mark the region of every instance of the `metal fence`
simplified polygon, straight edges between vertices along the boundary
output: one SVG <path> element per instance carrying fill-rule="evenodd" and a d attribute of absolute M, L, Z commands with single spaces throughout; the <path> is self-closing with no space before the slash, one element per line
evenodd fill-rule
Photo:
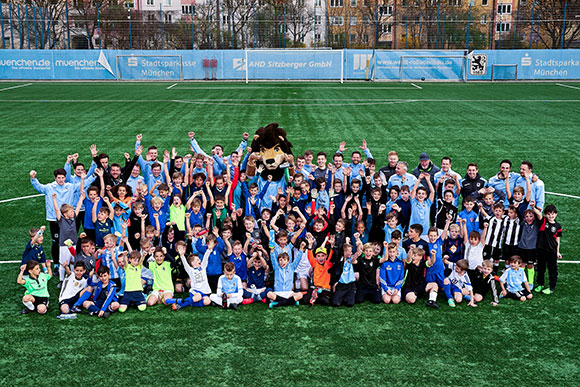
<path fill-rule="evenodd" d="M 498 4 L 497 0 L 480 1 L 447 0 L 443 1 L 311 0 L 276 1 L 252 0 L 237 0 L 207 1 L 202 4 L 185 4 L 169 9 L 161 3 L 158 8 L 146 10 L 136 8 L 133 2 L 122 3 L 106 0 L 81 1 L 35 0 L 20 0 L 0 3 L 0 27 L 2 34 L 2 49 L 227 49 L 254 48 L 323 48 L 438 49 L 465 49 L 580 48 L 580 1 L 516 0 L 510 6 Z"/>

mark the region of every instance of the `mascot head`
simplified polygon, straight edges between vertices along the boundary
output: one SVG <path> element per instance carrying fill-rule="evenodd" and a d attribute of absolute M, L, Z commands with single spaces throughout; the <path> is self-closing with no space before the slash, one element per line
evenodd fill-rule
<path fill-rule="evenodd" d="M 264 127 L 262 127 L 257 130 L 254 136 L 251 146 L 252 150 L 260 154 L 260 160 L 266 169 L 271 171 L 280 168 L 286 160 L 285 155 L 288 154 L 292 154 L 292 144 L 286 139 L 286 131 L 279 127 L 277 123 L 272 123 Z"/>

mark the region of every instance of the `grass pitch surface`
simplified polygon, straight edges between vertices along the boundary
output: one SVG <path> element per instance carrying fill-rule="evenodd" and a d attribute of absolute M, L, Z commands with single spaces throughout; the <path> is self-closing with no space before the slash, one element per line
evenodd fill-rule
<path fill-rule="evenodd" d="M 561 263 L 558 290 L 553 296 L 538 296 L 524 304 L 506 300 L 494 309 L 485 302 L 475 309 L 462 305 L 453 310 L 444 306 L 436 312 L 419 305 L 377 306 L 365 304 L 349 309 L 295 307 L 270 311 L 263 304 L 243 306 L 238 313 L 210 308 L 174 312 L 161 306 L 100 320 L 83 315 L 72 321 L 57 321 L 57 290 L 52 280 L 50 313 L 46 316 L 20 316 L 22 288 L 16 284 L 17 264 L 1 264 L 1 330 L 0 382 L 8 384 L 62 384 L 74 382 L 157 385 L 178 384 L 354 384 L 481 385 L 502 383 L 575 385 L 580 373 L 578 345 L 580 341 L 578 265 Z M 36 169 L 41 183 L 52 182 L 52 171 L 65 163 L 66 155 L 78 152 L 82 162 L 90 163 L 89 145 L 95 143 L 116 162 L 133 149 L 135 134 L 143 133 L 143 144 L 165 149 L 175 146 L 180 154 L 188 152 L 187 131 L 194 130 L 201 146 L 207 150 L 219 142 L 228 152 L 236 148 L 244 131 L 252 132 L 271 121 L 286 129 L 296 155 L 308 149 L 333 155 L 342 139 L 354 151 L 365 138 L 380 167 L 386 163 L 386 152 L 396 150 L 414 169 L 420 152 L 427 151 L 436 163 L 446 154 L 452 157 L 453 169 L 463 174 L 467 163 L 477 161 L 483 178 L 494 176 L 502 159 L 511 159 L 517 172 L 520 160 L 530 160 L 549 192 L 577 195 L 577 171 L 580 136 L 580 91 L 553 83 L 415 83 L 345 83 L 180 83 L 168 89 L 174 83 L 34 83 L 23 87 L 8 89 L 28 82 L 0 83 L 0 120 L 2 176 L 0 200 L 35 194 L 28 179 L 28 170 Z M 0 203 L 2 230 L 0 260 L 19 260 L 31 226 L 46 224 L 43 197 Z M 580 246 L 578 212 L 580 199 L 547 195 L 546 202 L 557 205 L 564 230 L 561 249 L 564 259 L 577 260 Z"/>

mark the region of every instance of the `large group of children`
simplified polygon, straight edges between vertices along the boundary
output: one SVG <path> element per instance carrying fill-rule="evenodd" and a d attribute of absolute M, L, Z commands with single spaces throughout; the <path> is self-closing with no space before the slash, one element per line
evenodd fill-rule
<path fill-rule="evenodd" d="M 364 139 L 360 151 L 352 151 L 350 163 L 345 161 L 346 145 L 343 141 L 329 163 L 325 153 L 308 151 L 295 158 L 289 154 L 280 166 L 286 172 L 278 182 L 260 165 L 260 153 L 247 147 L 247 132 L 238 148 L 226 157 L 222 145 L 215 145 L 207 155 L 200 147 L 193 132 L 188 133 L 192 153 L 180 157 L 174 149 L 164 151 L 159 161 L 157 147 L 149 146 L 143 158 L 142 135 L 137 135 L 134 154 L 125 153 L 124 165 L 109 162 L 109 156 L 91 145 L 92 160 L 87 170 L 77 154 L 69 155 L 63 168 L 54 171 L 54 183 L 40 184 L 34 171 L 29 172 L 33 188 L 45 195 L 46 215 L 52 240 L 50 261 L 42 248 L 45 226 L 31 229 L 17 281 L 26 288 L 23 313 L 47 313 L 49 302 L 48 284 L 54 268 L 59 278 L 59 318 L 73 318 L 84 309 L 92 316 L 104 317 L 135 307 L 139 312 L 159 303 L 176 310 L 214 305 L 233 310 L 244 304 L 263 302 L 272 308 L 290 305 L 312 305 L 352 306 L 366 300 L 375 303 L 415 303 L 423 297 L 429 307 L 438 308 L 437 295 L 442 291 L 450 308 L 464 301 L 472 307 L 486 298 L 496 306 L 502 297 L 525 301 L 532 298 L 532 290 L 546 295 L 555 292 L 562 228 L 556 221 L 557 211 L 554 205 L 545 205 L 543 182 L 533 173 L 530 161 L 522 161 L 519 174 L 511 171 L 511 161 L 501 160 L 499 172 L 488 180 L 480 177 L 477 164 L 470 162 L 464 177 L 452 170 L 450 157 L 443 157 L 438 168 L 424 152 L 412 174 L 394 150 L 388 153 L 388 165 L 378 169 Z M 548 268 L 549 285 L 543 281 Z M 505 260 L 505 267 L 500 271 L 500 259 Z"/>

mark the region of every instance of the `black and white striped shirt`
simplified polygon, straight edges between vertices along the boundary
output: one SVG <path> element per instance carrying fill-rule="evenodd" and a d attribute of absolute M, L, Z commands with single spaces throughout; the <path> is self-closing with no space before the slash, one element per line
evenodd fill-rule
<path fill-rule="evenodd" d="M 501 248 L 503 240 L 504 232 L 506 225 L 507 216 L 505 215 L 500 219 L 494 217 L 487 216 L 486 220 L 489 224 L 486 234 L 485 245 L 490 246 L 496 248 Z"/>
<path fill-rule="evenodd" d="M 511 220 L 508 216 L 505 221 L 504 234 L 504 244 L 507 246 L 517 246 L 519 242 L 521 235 L 521 226 L 520 219 L 517 217 Z"/>

